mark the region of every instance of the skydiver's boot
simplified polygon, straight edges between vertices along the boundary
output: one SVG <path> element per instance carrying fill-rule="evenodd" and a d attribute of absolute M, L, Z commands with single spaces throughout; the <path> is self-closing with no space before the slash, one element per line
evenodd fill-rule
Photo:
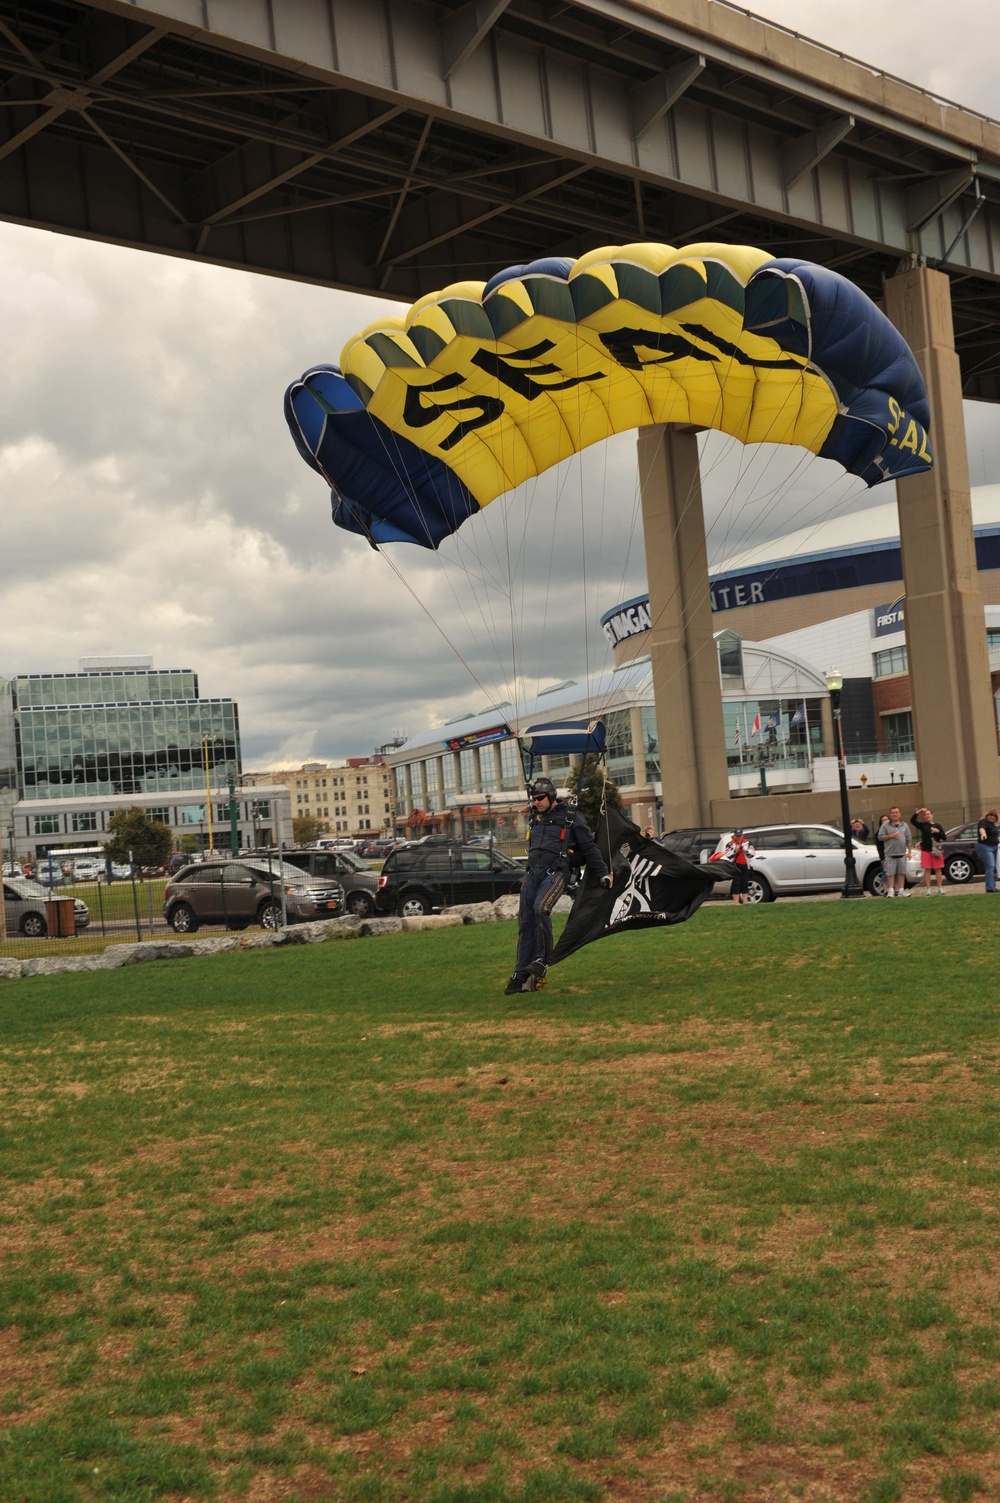
<path fill-rule="evenodd" d="M 540 958 L 529 963 L 527 970 L 532 983 L 531 990 L 538 991 L 545 987 L 548 967 Z"/>
<path fill-rule="evenodd" d="M 525 988 L 526 975 L 523 973 L 516 971 L 510 976 L 505 988 L 504 995 L 509 996 L 521 993 Z"/>

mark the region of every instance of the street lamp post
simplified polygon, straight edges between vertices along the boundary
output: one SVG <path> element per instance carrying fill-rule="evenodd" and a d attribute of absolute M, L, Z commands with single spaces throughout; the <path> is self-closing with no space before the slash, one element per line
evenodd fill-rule
<path fill-rule="evenodd" d="M 858 880 L 854 855 L 848 794 L 841 712 L 841 700 L 843 681 L 841 673 L 836 669 L 829 669 L 826 678 L 837 735 L 838 767 L 842 825 L 844 834 L 844 847 L 845 877 L 842 898 L 862 897 L 863 892 Z"/>

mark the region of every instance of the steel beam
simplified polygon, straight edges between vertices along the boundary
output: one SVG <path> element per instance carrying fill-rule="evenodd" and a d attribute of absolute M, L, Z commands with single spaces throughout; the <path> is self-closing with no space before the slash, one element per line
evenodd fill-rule
<path fill-rule="evenodd" d="M 936 263 L 968 282 L 956 304 L 956 337 L 969 393 L 993 392 L 1000 366 L 1000 125 L 730 8 L 698 0 L 565 0 L 221 0 L 0 0 L 0 216 L 30 224 L 359 290 L 412 298 L 442 283 L 559 248 L 569 254 L 617 240 L 652 238 L 681 244 L 715 235 L 842 267 L 874 296 L 900 263 Z"/>

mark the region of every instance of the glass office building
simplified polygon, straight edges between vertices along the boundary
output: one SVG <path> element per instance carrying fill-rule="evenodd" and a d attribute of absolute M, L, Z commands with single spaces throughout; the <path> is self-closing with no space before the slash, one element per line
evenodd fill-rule
<path fill-rule="evenodd" d="M 15 736 L 19 791 L 23 800 L 68 799 L 99 795 L 173 794 L 186 790 L 205 792 L 206 756 L 213 780 L 241 770 L 237 705 L 230 699 L 199 699 L 197 675 L 190 670 L 154 670 L 148 661 L 114 667 L 82 668 L 75 673 L 16 676 L 11 682 L 8 710 Z"/>

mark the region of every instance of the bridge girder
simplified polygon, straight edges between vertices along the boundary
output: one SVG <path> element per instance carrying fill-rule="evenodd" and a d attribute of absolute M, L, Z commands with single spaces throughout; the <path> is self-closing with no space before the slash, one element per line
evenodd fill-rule
<path fill-rule="evenodd" d="M 1000 400 L 1000 126 L 717 3 L 635 7 L 624 0 L 286 0 L 0 0 L 0 216 L 16 222 L 407 301 L 439 286 L 544 254 L 576 255 L 602 244 L 655 238 L 682 245 L 706 238 L 745 242 L 838 267 L 876 298 L 899 265 L 924 260 L 949 272 L 965 395 Z"/>

